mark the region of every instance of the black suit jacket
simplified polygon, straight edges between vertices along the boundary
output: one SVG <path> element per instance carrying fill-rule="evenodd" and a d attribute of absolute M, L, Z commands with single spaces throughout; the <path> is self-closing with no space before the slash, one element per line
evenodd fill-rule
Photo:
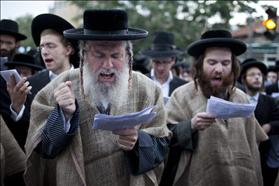
<path fill-rule="evenodd" d="M 277 81 L 276 83 L 275 83 L 271 85 L 267 86 L 265 90 L 267 95 L 270 95 L 274 92 L 279 92 L 278 83 Z"/>
<path fill-rule="evenodd" d="M 29 78 L 28 77 L 28 82 L 29 80 L 31 87 L 32 85 L 32 89 L 31 91 L 32 93 L 30 97 L 29 95 L 29 100 L 27 101 L 31 102 L 30 101 L 32 102 L 36 94 L 45 86 L 50 82 L 49 74 L 49 70 L 44 70 L 40 72 Z"/>
<path fill-rule="evenodd" d="M 255 116 L 261 126 L 267 123 L 269 123 L 271 126 L 271 131 L 267 134 L 270 135 L 274 135 L 279 134 L 279 109 L 276 105 L 275 99 L 274 99 L 271 97 L 266 95 L 260 94 L 259 96 L 257 105 L 254 114 L 255 112 Z M 266 156 L 265 156 L 269 149 L 271 144 L 270 145 L 270 140 L 266 140 L 268 141 L 265 141 L 260 144 L 260 148 L 262 163 L 266 161 L 265 160 Z"/>
<path fill-rule="evenodd" d="M 187 83 L 188 82 L 175 76 L 174 75 L 172 81 L 170 81 L 169 90 L 169 91 L 168 95 L 170 96 L 173 91 L 178 87 Z M 145 75 L 148 76 L 150 78 L 151 78 L 151 74 L 149 73 Z"/>
<path fill-rule="evenodd" d="M 256 118 L 260 124 L 261 125 L 265 124 L 266 123 L 270 123 L 271 127 L 271 130 L 268 135 L 279 134 L 279 109 L 276 104 L 275 99 L 271 97 L 266 95 L 260 94 L 259 96 L 257 105 L 254 113 Z"/>

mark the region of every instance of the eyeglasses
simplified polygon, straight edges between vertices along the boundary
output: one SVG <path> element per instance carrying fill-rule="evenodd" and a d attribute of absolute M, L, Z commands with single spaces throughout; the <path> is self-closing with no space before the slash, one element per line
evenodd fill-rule
<path fill-rule="evenodd" d="M 52 43 L 47 43 L 40 45 L 38 48 L 37 47 L 38 51 L 42 51 L 43 49 L 47 49 L 49 51 L 54 49 L 58 46 L 56 44 Z"/>

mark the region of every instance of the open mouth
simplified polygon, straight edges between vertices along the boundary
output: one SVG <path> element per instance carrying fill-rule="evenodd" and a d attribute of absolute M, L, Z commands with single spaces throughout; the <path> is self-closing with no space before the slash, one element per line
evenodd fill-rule
<path fill-rule="evenodd" d="M 105 81 L 113 81 L 114 79 L 115 74 L 113 73 L 100 73 L 100 80 Z"/>
<path fill-rule="evenodd" d="M 50 63 L 54 60 L 52 59 L 45 59 L 44 62 L 46 63 Z"/>
<path fill-rule="evenodd" d="M 211 79 L 212 85 L 216 85 L 215 86 L 217 85 L 218 86 L 222 84 L 222 78 L 220 77 L 215 77 Z"/>

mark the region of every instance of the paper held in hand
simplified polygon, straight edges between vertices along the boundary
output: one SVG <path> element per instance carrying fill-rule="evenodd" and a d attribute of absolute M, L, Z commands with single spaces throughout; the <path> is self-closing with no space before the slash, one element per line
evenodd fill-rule
<path fill-rule="evenodd" d="M 225 119 L 239 117 L 250 117 L 253 113 L 256 107 L 256 104 L 247 104 L 235 103 L 231 102 L 212 96 L 208 100 L 207 105 L 206 112 L 211 114 L 215 116 L 217 118 Z"/>
<path fill-rule="evenodd" d="M 13 69 L 9 70 L 6 70 L 0 71 L 1 76 L 5 79 L 5 80 L 7 83 L 11 75 L 14 75 L 16 80 L 16 84 L 17 83 L 21 80 L 21 77 L 17 71 L 18 70 Z"/>
<path fill-rule="evenodd" d="M 153 111 L 155 107 L 156 106 L 150 106 L 138 112 L 130 113 L 123 115 L 119 115 L 115 116 L 103 114 L 96 114 L 93 121 L 92 125 L 94 129 L 98 129 L 107 130 L 111 131 L 121 129 L 132 128 L 137 125 L 146 124 L 152 121 L 152 119 L 156 116 L 156 112 Z"/>

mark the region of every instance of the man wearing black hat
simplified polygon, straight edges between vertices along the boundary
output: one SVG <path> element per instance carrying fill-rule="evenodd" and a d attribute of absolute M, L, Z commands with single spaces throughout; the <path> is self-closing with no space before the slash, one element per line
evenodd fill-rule
<path fill-rule="evenodd" d="M 151 71 L 147 76 L 151 78 L 154 81 L 160 86 L 162 91 L 165 98 L 168 98 L 175 89 L 180 86 L 186 83 L 187 82 L 173 75 L 171 71 L 172 66 L 175 64 L 176 60 L 176 56 L 182 52 L 178 50 L 177 49 L 174 42 L 174 37 L 173 33 L 165 32 L 156 32 L 154 36 L 152 45 L 151 49 L 149 49 L 143 52 L 143 54 L 151 58 L 152 60 L 152 67 Z"/>
<path fill-rule="evenodd" d="M 266 92 L 268 95 L 272 95 L 274 92 L 274 94 L 278 94 L 279 92 L 279 77 L 277 81 L 277 82 L 274 83 L 266 87 Z M 275 68 L 273 69 L 277 72 L 278 78 L 279 76 L 279 60 L 277 60 L 275 64 Z"/>
<path fill-rule="evenodd" d="M 267 72 L 265 86 L 268 86 L 277 82 L 278 78 L 278 74 L 276 66 L 269 66 L 267 70 Z"/>
<path fill-rule="evenodd" d="M 78 67 L 78 52 L 76 48 L 78 44 L 74 41 L 70 41 L 63 37 L 63 30 L 75 28 L 71 24 L 62 18 L 58 16 L 51 14 L 40 14 L 32 20 L 31 31 L 32 29 L 32 36 L 35 43 L 38 47 L 46 67 L 46 69 L 38 73 L 31 77 L 27 80 L 24 78 L 16 84 L 15 79 L 11 78 L 8 85 L 8 90 L 11 100 L 11 108 L 12 118 L 18 123 L 17 127 L 21 122 L 26 126 L 26 130 L 21 130 L 21 135 L 19 136 L 24 136 L 24 140 L 18 143 L 25 144 L 25 141 L 29 124 L 30 112 L 31 103 L 38 92 L 45 86 L 53 79 L 60 74 L 65 71 Z M 32 87 L 32 94 L 29 93 Z"/>
<path fill-rule="evenodd" d="M 246 51 L 246 47 L 245 43 L 232 38 L 231 33 L 225 30 L 210 30 L 201 35 L 201 39 L 190 44 L 188 48 L 188 54 L 194 57 L 193 68 L 193 81 L 186 84 L 176 89 L 173 93 L 166 106 L 167 113 L 168 117 L 167 122 L 173 132 L 172 145 L 165 172 L 169 174 L 163 174 L 163 180 L 160 185 L 166 185 L 167 182 L 174 185 L 208 186 L 209 185 L 219 186 L 223 185 L 230 186 L 242 185 L 257 186 L 262 186 L 262 180 L 259 155 L 257 143 L 268 138 L 256 120 L 254 116 L 243 118 L 229 118 L 225 120 L 216 117 L 211 114 L 206 112 L 207 99 L 213 96 L 236 103 L 248 103 L 247 95 L 234 86 L 239 74 L 239 63 L 236 56 L 240 55 Z M 170 161 L 173 167 L 168 167 Z M 172 152 L 175 147 L 176 152 Z M 225 109 L 224 112 L 230 112 Z"/>
<path fill-rule="evenodd" d="M 167 128 L 165 122 L 166 117 L 163 104 L 163 97 L 159 87 L 151 80 L 142 74 L 131 70 L 133 52 L 130 40 L 144 39 L 148 34 L 146 30 L 128 27 L 128 17 L 126 11 L 119 9 L 109 9 L 107 10 L 85 10 L 84 15 L 84 28 L 65 30 L 64 36 L 71 39 L 80 40 L 81 59 L 80 68 L 64 73 L 41 90 L 37 95 L 32 105 L 30 127 L 26 144 L 27 162 L 29 166 L 26 171 L 25 179 L 29 185 L 40 185 L 46 177 L 37 177 L 50 170 L 45 169 L 45 165 L 49 163 L 51 158 L 56 158 L 56 168 L 55 177 L 47 180 L 54 181 L 56 185 L 94 185 L 98 186 L 109 185 L 132 185 L 136 186 L 149 185 L 158 185 L 162 170 L 162 163 L 168 148 L 167 141 L 170 132 Z M 150 106 L 156 106 L 154 119 L 141 125 L 110 131 L 92 128 L 95 115 L 100 113 L 108 115 L 120 115 L 139 111 Z M 114 128 L 114 122 L 109 125 Z M 41 158 L 48 159 L 40 162 Z"/>
<path fill-rule="evenodd" d="M 35 65 L 35 60 L 32 56 L 25 54 L 17 54 L 13 57 L 15 58 L 11 61 L 9 61 L 4 65 L 8 66 L 9 69 L 16 69 L 21 77 L 26 77 L 26 78 L 30 77 L 36 73 L 38 71 L 42 70 L 43 68 L 43 67 L 36 64 Z"/>
<path fill-rule="evenodd" d="M 8 57 L 8 60 L 12 60 L 13 55 L 16 53 L 16 49 L 19 47 L 20 43 L 21 40 L 25 40 L 27 37 L 19 32 L 18 24 L 15 21 L 7 19 L 4 19 L 0 21 L 0 56 L 3 57 Z"/>
<path fill-rule="evenodd" d="M 275 181 L 278 173 L 279 163 L 278 159 L 279 155 L 275 150 L 278 145 L 274 145 L 273 139 L 273 135 L 279 135 L 279 107 L 277 107 L 274 99 L 266 95 L 262 94 L 264 87 L 263 80 L 264 82 L 264 76 L 267 72 L 267 68 L 265 64 L 256 60 L 257 59 L 249 58 L 244 61 L 241 65 L 241 71 L 240 76 L 245 89 L 245 91 L 248 95 L 249 101 L 251 103 L 257 104 L 255 111 L 255 116 L 259 123 L 262 127 L 265 132 L 270 138 L 270 140 L 265 141 L 260 144 L 261 163 L 264 185 L 265 186 L 274 186 Z M 276 158 L 272 158 L 272 162 L 269 159 L 270 150 L 278 157 Z"/>

